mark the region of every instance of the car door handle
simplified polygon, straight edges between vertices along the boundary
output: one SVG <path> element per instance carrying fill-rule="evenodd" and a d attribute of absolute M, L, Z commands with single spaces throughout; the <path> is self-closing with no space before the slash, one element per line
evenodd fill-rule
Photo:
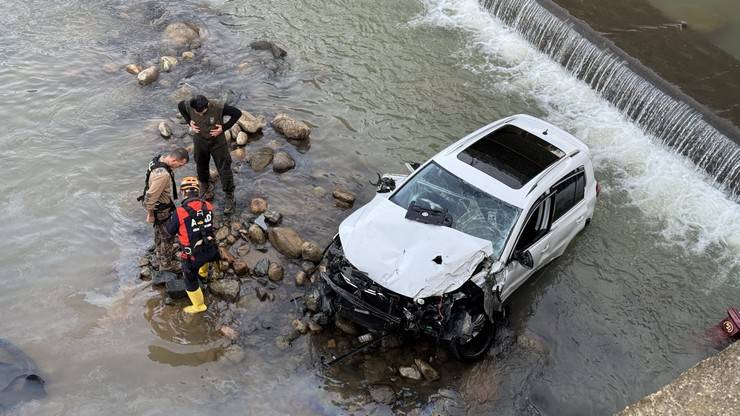
<path fill-rule="evenodd" d="M 584 221 L 585 217 L 585 216 L 582 215 L 580 216 L 576 219 L 576 223 L 580 223 Z"/>

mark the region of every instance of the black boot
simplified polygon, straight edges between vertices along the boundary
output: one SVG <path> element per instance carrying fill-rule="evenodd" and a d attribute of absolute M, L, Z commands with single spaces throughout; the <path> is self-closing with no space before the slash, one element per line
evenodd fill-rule
<path fill-rule="evenodd" d="M 226 192 L 224 198 L 224 208 L 223 212 L 226 216 L 233 213 L 235 208 L 235 204 L 234 193 L 232 192 Z"/>

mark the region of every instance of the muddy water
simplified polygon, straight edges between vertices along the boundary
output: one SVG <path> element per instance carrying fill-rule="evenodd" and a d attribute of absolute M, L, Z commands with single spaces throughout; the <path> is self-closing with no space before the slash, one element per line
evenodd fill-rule
<path fill-rule="evenodd" d="M 288 2 L 276 1 L 101 3 L 70 1 L 42 5 L 12 0 L 0 20 L 4 28 L 0 45 L 0 115 L 6 124 L 0 137 L 3 176 L 0 205 L 4 214 L 0 334 L 25 350 L 37 363 L 47 381 L 47 398 L 16 409 L 11 413 L 33 415 L 157 414 L 165 409 L 182 414 L 291 414 L 390 413 L 424 406 L 430 398 L 462 395 L 471 413 L 601 414 L 614 411 L 656 388 L 719 347 L 705 332 L 740 295 L 738 207 L 684 160 L 654 142 L 593 93 L 479 8 L 477 1 Z M 157 136 L 156 123 L 173 116 L 180 86 L 227 99 L 246 110 L 271 116 L 283 110 L 315 126 L 309 146 L 293 147 L 270 130 L 250 149 L 276 140 L 297 159 L 297 168 L 286 174 L 252 173 L 248 165 L 235 164 L 239 204 L 264 195 L 303 236 L 325 243 L 348 212 L 334 207 L 330 196 L 316 192 L 342 186 L 358 193 L 358 206 L 373 197 L 368 181 L 376 171 L 402 171 L 402 161 L 425 159 L 461 135 L 504 115 L 526 111 L 560 125 L 589 143 L 604 190 L 591 228 L 574 241 L 570 249 L 513 298 L 511 325 L 501 331 L 491 357 L 472 367 L 448 361 L 443 350 L 424 343 L 360 357 L 328 372 L 318 366 L 330 334 L 299 338 L 285 352 L 276 347 L 276 338 L 289 332 L 289 321 L 299 313 L 290 299 L 303 294 L 288 280 L 274 287 L 277 301 L 261 303 L 252 296 L 255 281 L 245 281 L 245 302 L 238 308 L 214 301 L 207 314 L 188 320 L 138 277 L 136 261 L 150 242 L 150 231 L 136 202 L 147 158 L 168 145 Z M 125 63 L 153 61 L 168 51 L 159 40 L 165 24 L 190 19 L 205 28 L 206 39 L 195 60 L 161 76 L 162 82 L 142 89 L 121 68 Z M 433 358 L 444 378 L 436 383 L 412 383 L 389 376 L 387 367 L 410 363 L 413 357 Z M 247 48 L 251 40 L 275 39 L 289 52 L 285 62 Z M 221 323 L 234 323 L 240 330 L 241 361 L 216 330 Z M 398 393 L 394 406 L 374 403 L 368 393 L 372 385 L 387 385 Z M 290 277 L 299 266 L 285 263 Z M 351 340 L 338 337 L 341 349 Z M 193 165 L 178 174 L 194 173 Z"/>

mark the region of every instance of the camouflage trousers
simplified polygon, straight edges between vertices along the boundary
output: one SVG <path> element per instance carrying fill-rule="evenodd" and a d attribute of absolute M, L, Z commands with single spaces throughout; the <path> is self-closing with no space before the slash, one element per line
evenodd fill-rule
<path fill-rule="evenodd" d="M 156 224 L 153 226 L 154 230 L 155 256 L 156 255 L 159 265 L 159 270 L 164 270 L 175 271 L 179 268 L 177 262 L 174 258 L 175 252 L 175 247 L 173 246 L 174 240 L 174 236 L 171 236 L 166 230 L 165 224 Z"/>

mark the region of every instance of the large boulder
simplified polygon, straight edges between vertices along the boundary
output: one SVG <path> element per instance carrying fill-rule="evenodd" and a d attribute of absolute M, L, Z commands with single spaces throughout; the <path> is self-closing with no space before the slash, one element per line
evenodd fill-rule
<path fill-rule="evenodd" d="M 273 149 L 266 147 L 258 148 L 252 156 L 250 163 L 252 168 L 255 172 L 259 172 L 263 170 L 271 163 L 273 159 L 274 153 Z"/>
<path fill-rule="evenodd" d="M 171 46 L 176 48 L 187 47 L 196 47 L 200 46 L 200 29 L 195 25 L 188 22 L 176 22 L 168 25 L 164 31 L 164 37 L 166 42 Z"/>
<path fill-rule="evenodd" d="M 138 73 L 137 77 L 139 84 L 143 86 L 148 85 L 154 82 L 158 79 L 159 75 L 159 71 L 156 66 L 151 66 L 143 70 Z"/>
<path fill-rule="evenodd" d="M 240 289 L 240 281 L 233 279 L 222 279 L 209 284 L 210 291 L 215 295 L 224 299 L 228 301 L 234 301 L 238 300 Z"/>
<path fill-rule="evenodd" d="M 291 258 L 299 258 L 302 253 L 301 246 L 302 248 L 303 241 L 300 237 L 297 232 L 290 228 L 286 227 L 276 227 L 269 229 L 268 234 L 269 240 L 275 249 L 284 255 Z"/>
<path fill-rule="evenodd" d="M 257 132 L 263 129 L 266 125 L 266 121 L 264 116 L 260 115 L 255 117 L 255 116 L 247 112 L 242 110 L 242 114 L 237 123 L 244 132 L 252 134 Z"/>
<path fill-rule="evenodd" d="M 274 129 L 281 133 L 288 138 L 291 139 L 301 140 L 308 139 L 311 131 L 309 126 L 302 122 L 294 119 L 285 114 L 281 113 L 274 118 L 271 123 Z"/>
<path fill-rule="evenodd" d="M 295 161 L 287 152 L 283 151 L 279 151 L 274 155 L 272 163 L 274 172 L 282 173 L 292 169 L 295 167 Z"/>

